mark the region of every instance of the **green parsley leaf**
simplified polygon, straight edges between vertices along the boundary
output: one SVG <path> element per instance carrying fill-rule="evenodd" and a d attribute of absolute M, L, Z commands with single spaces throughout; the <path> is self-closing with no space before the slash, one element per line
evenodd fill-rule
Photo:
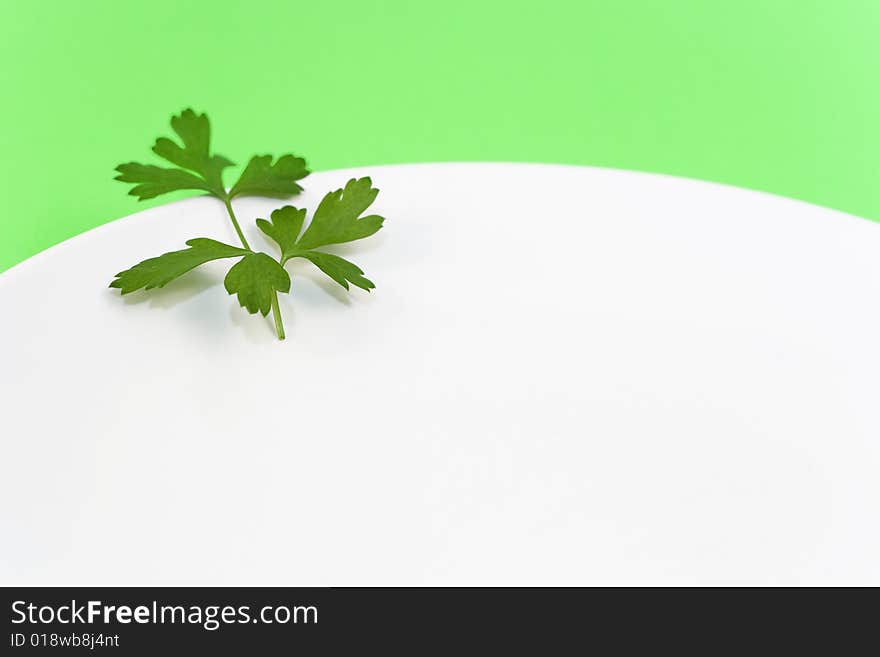
<path fill-rule="evenodd" d="M 168 253 L 142 261 L 133 267 L 117 274 L 109 287 L 120 289 L 123 295 L 141 289 L 161 288 L 169 282 L 205 263 L 213 260 L 248 255 L 248 251 L 207 238 L 195 238 L 186 242 L 189 248 Z"/>
<path fill-rule="evenodd" d="M 347 290 L 349 289 L 349 283 L 368 291 L 376 287 L 370 280 L 363 277 L 363 271 L 354 264 L 336 255 L 314 251 L 307 251 L 300 254 L 300 256 L 309 260 L 328 276 Z"/>
<path fill-rule="evenodd" d="M 190 173 L 185 171 L 135 163 L 120 164 L 116 169 L 121 174 L 114 179 L 124 182 L 140 183 L 130 190 L 129 195 L 137 196 L 139 200 L 146 200 L 168 192 L 188 189 L 212 191 L 205 181 Z"/>
<path fill-rule="evenodd" d="M 383 218 L 376 215 L 360 218 L 360 214 L 372 203 L 378 193 L 372 186 L 369 177 L 358 180 L 351 179 L 344 188 L 328 193 L 320 204 L 310 225 L 300 237 L 306 211 L 292 206 L 285 206 L 272 212 L 269 220 L 257 219 L 257 226 L 280 246 L 282 265 L 292 258 L 301 257 L 309 260 L 333 280 L 348 290 L 350 283 L 365 290 L 373 289 L 375 285 L 363 275 L 363 271 L 356 265 L 336 255 L 317 251 L 312 247 L 351 241 L 374 234 L 382 227 Z"/>
<path fill-rule="evenodd" d="M 270 216 L 271 222 L 261 218 L 256 220 L 258 227 L 279 245 L 284 261 L 296 256 L 302 250 L 298 247 L 297 242 L 306 214 L 306 210 L 290 206 L 285 206 L 272 212 Z"/>
<path fill-rule="evenodd" d="M 307 250 L 322 246 L 352 241 L 369 236 L 377 232 L 382 226 L 384 219 L 376 215 L 359 217 L 373 202 L 380 190 L 373 188 L 369 176 L 359 179 L 350 179 L 344 188 L 328 193 L 320 203 L 310 224 L 298 242 L 298 248 Z"/>
<path fill-rule="evenodd" d="M 288 154 L 280 157 L 272 164 L 272 155 L 256 156 L 252 157 L 239 179 L 228 194 L 230 198 L 243 195 L 285 198 L 298 194 L 303 188 L 295 182 L 309 175 L 304 159 Z"/>
<path fill-rule="evenodd" d="M 221 195 L 225 192 L 222 182 L 222 170 L 234 163 L 222 155 L 210 155 L 210 123 L 206 114 L 197 115 L 192 109 L 186 109 L 178 116 L 171 117 L 171 126 L 183 143 L 183 148 L 168 138 L 158 138 L 152 149 L 157 155 L 178 166 L 198 173 L 215 192 L 219 191 Z"/>
<path fill-rule="evenodd" d="M 265 317 L 276 300 L 276 292 L 289 292 L 291 282 L 288 273 L 276 260 L 264 253 L 257 253 L 251 252 L 230 269 L 224 281 L 225 288 L 229 294 L 237 294 L 240 305 L 245 307 L 252 315 L 259 311 Z"/>
<path fill-rule="evenodd" d="M 222 180 L 222 170 L 234 164 L 222 155 L 210 155 L 210 124 L 206 114 L 197 115 L 191 108 L 171 118 L 171 126 L 181 139 L 183 146 L 167 138 L 157 138 L 152 150 L 159 156 L 181 168 L 175 169 L 140 164 L 132 162 L 120 165 L 115 169 L 121 174 L 114 179 L 124 182 L 140 183 L 130 190 L 129 194 L 144 200 L 172 191 L 187 189 L 204 190 L 222 199 L 227 195 Z"/>
<path fill-rule="evenodd" d="M 308 175 L 305 160 L 288 153 L 273 160 L 271 154 L 251 157 L 233 188 L 227 192 L 222 179 L 224 169 L 234 164 L 227 158 L 211 152 L 211 127 L 207 116 L 188 109 L 171 118 L 171 126 L 180 141 L 159 137 L 151 150 L 176 168 L 170 168 L 132 162 L 117 166 L 117 180 L 134 184 L 129 193 L 143 201 L 176 190 L 197 190 L 207 192 L 222 201 L 242 248 L 203 238 L 192 239 L 186 242 L 188 248 L 145 260 L 115 276 L 110 285 L 125 294 L 138 290 L 158 288 L 209 261 L 227 258 L 238 258 L 223 280 L 228 294 L 236 294 L 240 304 L 252 314 L 261 313 L 264 317 L 272 310 L 277 337 L 283 341 L 285 335 L 277 294 L 290 292 L 291 280 L 283 265 L 290 259 L 298 256 L 309 260 L 325 274 L 347 290 L 352 284 L 367 291 L 375 287 L 358 266 L 336 255 L 314 250 L 319 247 L 353 241 L 372 235 L 382 227 L 384 219 L 377 215 L 361 216 L 379 194 L 368 177 L 349 180 L 343 189 L 335 190 L 324 197 L 303 233 L 306 210 L 288 206 L 272 211 L 271 220 L 257 219 L 257 226 L 280 246 L 280 260 L 252 250 L 235 214 L 232 201 L 236 196 L 253 195 L 283 198 L 298 194 L 303 188 L 296 182 Z"/>

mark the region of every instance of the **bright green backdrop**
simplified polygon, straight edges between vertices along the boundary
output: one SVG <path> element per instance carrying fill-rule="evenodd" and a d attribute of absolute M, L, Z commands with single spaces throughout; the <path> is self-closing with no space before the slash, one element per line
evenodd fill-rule
<path fill-rule="evenodd" d="M 0 0 L 0 83 L 4 92 L 0 110 L 0 270 L 81 231 L 148 206 L 125 195 L 126 187 L 111 180 L 114 165 L 132 159 L 151 161 L 151 139 L 166 132 L 168 115 L 190 105 L 211 114 L 220 151 L 240 162 L 253 153 L 291 150 L 306 156 L 315 169 L 415 161 L 508 160 L 588 164 L 664 172 L 775 192 L 878 219 L 880 207 L 880 4 L 875 0 L 582 0 L 568 2 L 499 0 L 244 2 Z"/>

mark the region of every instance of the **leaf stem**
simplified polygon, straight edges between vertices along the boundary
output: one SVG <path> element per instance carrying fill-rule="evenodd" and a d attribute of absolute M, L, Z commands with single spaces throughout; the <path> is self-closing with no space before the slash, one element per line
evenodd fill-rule
<path fill-rule="evenodd" d="M 271 305 L 277 336 L 279 340 L 285 340 L 285 334 L 282 320 L 278 301 L 277 292 L 273 292 Z"/>
<path fill-rule="evenodd" d="M 250 251 L 250 247 L 235 216 L 229 197 L 224 197 L 223 200 L 229 216 L 236 232 L 244 248 Z"/>
<path fill-rule="evenodd" d="M 245 237 L 233 210 L 231 199 L 227 196 L 220 198 L 224 203 L 233 226 L 244 248 L 249 251 L 253 251 L 250 246 Z M 272 296 L 271 307 L 277 336 L 280 341 L 285 339 L 285 333 L 276 291 L 273 291 Z"/>

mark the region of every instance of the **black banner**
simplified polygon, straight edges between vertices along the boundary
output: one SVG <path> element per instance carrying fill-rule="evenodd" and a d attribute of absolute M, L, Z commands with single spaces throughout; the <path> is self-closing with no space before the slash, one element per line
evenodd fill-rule
<path fill-rule="evenodd" d="M 867 604 L 854 591 L 663 589 L 444 589 L 175 588 L 5 588 L 3 594 L 5 632 L 2 654 L 14 655 L 103 653 L 117 655 L 234 654 L 251 655 L 418 654 L 439 648 L 453 655 L 515 648 L 518 654 L 575 654 L 602 646 L 605 652 L 628 654 L 646 647 L 705 650 L 733 646 L 749 650 L 790 649 L 795 644 L 807 642 L 814 649 L 827 639 L 838 653 L 842 645 L 874 627 L 874 603 Z"/>

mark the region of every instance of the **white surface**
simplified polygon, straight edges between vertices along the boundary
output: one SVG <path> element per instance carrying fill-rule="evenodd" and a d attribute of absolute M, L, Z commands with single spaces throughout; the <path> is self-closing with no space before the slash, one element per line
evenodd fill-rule
<path fill-rule="evenodd" d="M 361 265 L 378 289 L 347 294 L 304 262 L 292 263 L 293 295 L 281 299 L 289 340 L 278 343 L 268 320 L 247 315 L 222 288 L 223 263 L 208 266 L 158 291 L 121 297 L 106 287 L 115 272 L 202 235 L 235 243 L 220 203 L 200 197 L 146 211 L 87 233 L 35 257 L 0 277 L 0 397 L 3 433 L 0 466 L 0 584 L 880 584 L 880 412 L 880 225 L 791 200 L 689 180 L 608 170 L 534 165 L 418 165 L 320 173 L 307 178 L 308 193 L 292 202 L 309 205 L 353 175 L 371 174 L 381 192 L 375 208 L 389 219 L 380 235 L 339 251 Z M 252 222 L 278 203 L 254 198 L 236 204 L 250 239 L 267 250 Z"/>

